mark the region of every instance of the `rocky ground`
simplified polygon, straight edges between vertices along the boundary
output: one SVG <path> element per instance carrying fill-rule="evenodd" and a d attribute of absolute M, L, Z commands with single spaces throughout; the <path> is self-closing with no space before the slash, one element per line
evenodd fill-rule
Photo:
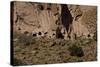
<path fill-rule="evenodd" d="M 96 61 L 97 59 L 97 49 L 96 45 L 97 47 L 96 43 L 97 44 L 95 39 L 85 39 L 79 38 L 76 40 L 70 41 L 72 40 L 56 39 L 51 39 L 37 38 L 33 38 L 30 36 L 26 36 L 26 37 L 22 35 L 16 37 L 13 43 L 14 47 L 13 50 L 14 48 L 14 56 L 13 60 L 14 58 L 13 62 L 14 60 L 14 65 L 29 65 L 34 64 L 32 65 L 41 64 L 47 64 L 62 63 L 75 62 L 92 61 Z"/>

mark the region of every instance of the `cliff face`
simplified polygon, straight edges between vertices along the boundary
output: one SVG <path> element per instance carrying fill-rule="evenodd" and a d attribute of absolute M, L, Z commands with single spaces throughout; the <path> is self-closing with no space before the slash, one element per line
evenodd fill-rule
<path fill-rule="evenodd" d="M 94 36 L 94 34 L 96 31 L 96 23 L 97 13 L 96 15 L 97 11 L 96 13 L 97 7 L 95 6 L 88 6 L 72 5 L 59 4 L 41 3 L 24 2 L 14 2 L 13 11 L 13 16 L 14 14 L 13 21 L 13 25 L 14 31 L 18 32 L 19 33 L 30 34 L 36 37 L 40 37 L 55 38 L 72 39 L 77 39 L 75 38 L 80 37 L 82 36 L 86 38 Z"/>

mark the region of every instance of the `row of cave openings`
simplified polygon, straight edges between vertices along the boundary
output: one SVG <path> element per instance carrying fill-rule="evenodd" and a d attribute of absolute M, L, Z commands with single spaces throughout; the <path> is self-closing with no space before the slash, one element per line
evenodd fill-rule
<path fill-rule="evenodd" d="M 72 24 L 73 18 L 69 10 L 67 5 L 64 4 L 61 4 L 61 15 L 60 15 L 60 18 L 58 18 L 58 20 L 55 22 L 57 25 L 60 25 L 61 24 L 66 28 L 67 33 L 69 33 L 67 37 L 70 39 L 72 37 L 70 36 L 69 29 L 71 33 L 70 25 Z M 64 37 L 63 34 L 61 33 L 61 29 L 59 27 L 56 29 L 56 33 L 54 33 L 50 36 L 50 39 L 52 36 L 56 36 L 56 38 L 61 38 L 61 39 L 64 39 Z M 42 34 L 46 35 L 46 34 L 48 34 L 49 32 L 45 32 L 44 33 L 40 31 L 40 32 L 37 33 L 34 33 L 32 34 L 33 37 L 36 37 L 38 34 L 40 37 Z M 43 5 L 38 5 L 38 8 L 39 10 L 44 10 L 44 8 Z M 51 10 L 50 6 L 51 4 L 49 4 L 49 7 L 47 7 L 47 10 Z M 30 33 L 27 31 L 24 32 L 24 34 L 27 34 Z M 54 16 L 58 15 L 59 13 L 54 14 Z M 91 35 L 90 34 L 88 34 L 88 37 L 91 37 Z M 21 30 L 21 28 L 18 28 L 18 30 Z M 62 21 L 59 23 L 59 21 Z M 59 8 L 57 8 L 59 10 Z M 18 21 L 18 18 L 17 18 Z M 60 19 L 60 20 L 59 20 Z M 75 36 L 76 36 L 76 35 Z"/>
<path fill-rule="evenodd" d="M 69 30 L 69 26 L 72 24 L 73 18 L 69 10 L 67 5 L 65 4 L 61 4 L 61 17 L 59 18 L 58 19 L 56 22 L 56 24 L 59 24 L 57 25 L 64 24 L 62 25 L 66 28 L 67 32 Z M 44 9 L 43 5 L 38 5 L 38 9 L 40 10 L 44 10 Z M 51 10 L 51 6 L 50 8 L 51 4 L 47 4 L 49 5 L 46 10 Z M 60 13 L 55 13 L 54 16 L 58 15 Z M 59 7 L 57 7 L 58 12 L 59 11 Z M 57 22 L 62 21 L 59 23 Z M 60 19 L 61 18 L 61 21 Z"/>
<path fill-rule="evenodd" d="M 51 37 L 55 35 L 57 39 L 58 38 L 62 38 L 63 40 L 64 37 L 62 33 L 61 32 L 61 28 L 60 30 L 59 25 L 61 24 L 65 27 L 67 32 L 69 31 L 69 28 L 72 23 L 72 21 L 73 19 L 71 14 L 67 6 L 68 5 L 62 4 L 61 5 L 61 18 L 60 16 L 61 20 L 60 18 L 60 23 L 59 22 L 57 19 L 56 24 L 59 23 L 58 26 L 58 28 L 56 30 L 56 35 L 55 33 L 51 34 L 53 35 L 49 37 Z M 37 36 L 37 34 L 40 35 L 41 37 L 42 33 L 43 32 L 38 32 L 36 35 L 36 33 L 31 34 L 34 36 Z M 43 5 L 38 5 L 38 7 L 40 10 L 44 10 L 44 9 Z M 51 10 L 50 5 L 52 4 L 49 4 L 49 8 L 48 6 L 47 10 Z M 29 32 L 26 31 L 23 33 L 27 34 Z M 48 32 L 43 33 L 46 34 L 48 34 Z M 70 35 L 68 35 L 68 38 L 70 38 Z M 55 13 L 57 14 L 53 14 L 56 15 L 60 13 Z M 21 30 L 20 28 L 19 30 Z M 71 33 L 71 30 L 70 31 Z M 70 33 L 69 32 L 69 34 L 70 34 Z"/>
<path fill-rule="evenodd" d="M 53 33 L 53 35 L 56 35 L 56 38 L 62 38 L 63 40 L 64 37 L 62 33 L 61 34 L 61 29 L 59 27 L 61 23 L 66 29 L 66 30 L 69 34 L 68 33 L 68 38 L 72 38 L 70 37 L 69 28 L 71 33 L 70 25 L 72 24 L 73 19 L 71 14 L 69 10 L 67 5 L 65 4 L 61 4 L 61 14 L 60 18 L 57 18 L 59 19 L 55 22 L 58 26 L 58 28 L 56 30 L 56 34 Z M 44 10 L 44 7 L 41 5 L 40 5 L 37 7 L 41 10 Z M 47 10 L 51 10 L 50 6 L 52 5 L 50 3 L 49 6 L 47 9 Z M 56 13 L 56 14 L 53 15 L 55 16 L 59 14 L 60 13 Z M 40 35 L 42 35 L 40 33 L 42 32 L 37 33 Z M 58 9 L 59 11 L 59 8 Z M 46 33 L 47 35 L 47 32 Z M 44 32 L 44 34 L 45 34 L 45 33 Z M 34 33 L 34 35 L 35 35 L 35 34 Z"/>
<path fill-rule="evenodd" d="M 52 33 L 52 34 L 47 36 L 50 38 L 54 37 L 55 38 L 59 38 L 64 39 L 64 35 L 63 34 L 65 33 L 62 34 L 59 28 L 59 26 L 56 30 L 56 33 Z M 45 37 L 45 35 L 46 35 L 50 32 L 44 32 L 44 33 L 40 31 L 36 33 L 32 33 L 32 36 L 35 37 L 40 36 L 41 37 Z M 30 33 L 27 31 L 24 32 L 25 36 L 26 35 Z"/>

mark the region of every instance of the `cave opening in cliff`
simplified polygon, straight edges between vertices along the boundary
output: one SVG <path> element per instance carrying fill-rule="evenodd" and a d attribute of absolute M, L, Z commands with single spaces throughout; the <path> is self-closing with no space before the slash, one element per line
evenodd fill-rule
<path fill-rule="evenodd" d="M 19 30 L 21 30 L 20 26 L 18 29 Z"/>
<path fill-rule="evenodd" d="M 53 32 L 53 37 L 55 35 Z"/>
<path fill-rule="evenodd" d="M 43 5 L 38 5 L 38 7 L 40 10 L 44 10 L 44 9 Z"/>
<path fill-rule="evenodd" d="M 64 27 L 66 28 L 67 32 L 69 31 L 70 27 L 71 23 L 72 25 L 72 20 L 73 20 L 72 16 L 69 10 L 67 5 L 63 4 L 61 6 L 61 20 Z"/>
<path fill-rule="evenodd" d="M 60 28 L 58 27 L 56 31 L 56 38 L 59 38 L 64 39 L 64 37 L 61 32 Z"/>
<path fill-rule="evenodd" d="M 43 33 L 45 34 L 49 33 L 47 32 Z"/>
<path fill-rule="evenodd" d="M 49 8 L 48 6 L 47 10 L 51 10 L 50 6 Z"/>
<path fill-rule="evenodd" d="M 40 32 L 37 34 L 42 35 L 42 33 Z"/>
<path fill-rule="evenodd" d="M 26 31 L 25 30 L 24 34 L 28 34 L 30 32 Z"/>
<path fill-rule="evenodd" d="M 33 36 L 34 37 L 37 35 L 34 33 Z"/>

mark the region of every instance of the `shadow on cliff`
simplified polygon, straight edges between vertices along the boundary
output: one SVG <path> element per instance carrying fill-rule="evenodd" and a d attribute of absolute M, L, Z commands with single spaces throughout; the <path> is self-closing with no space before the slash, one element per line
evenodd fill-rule
<path fill-rule="evenodd" d="M 68 5 L 62 4 L 61 7 L 61 20 L 63 25 L 66 29 L 67 33 L 70 29 L 70 33 L 71 31 L 70 25 L 72 24 L 72 20 L 73 20 L 72 16 L 67 6 Z"/>

